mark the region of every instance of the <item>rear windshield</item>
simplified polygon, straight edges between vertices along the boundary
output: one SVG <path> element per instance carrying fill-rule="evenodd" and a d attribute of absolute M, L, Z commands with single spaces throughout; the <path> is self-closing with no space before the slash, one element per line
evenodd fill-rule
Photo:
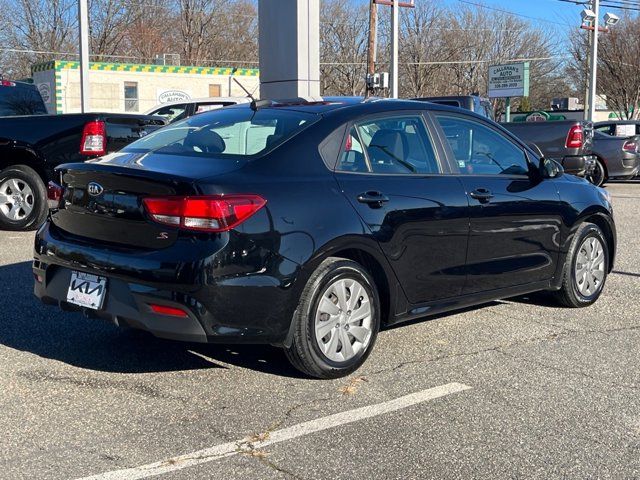
<path fill-rule="evenodd" d="M 0 116 L 34 115 L 43 114 L 47 114 L 46 108 L 41 97 L 39 92 L 34 88 L 17 84 L 8 86 L 0 86 Z"/>
<path fill-rule="evenodd" d="M 175 123 L 150 134 L 145 137 L 130 144 L 122 151 L 138 153 L 163 153 L 175 155 L 208 156 L 255 156 L 280 144 L 317 120 L 317 115 L 271 108 L 259 109 L 256 113 L 248 107 L 232 108 L 203 113 Z"/>

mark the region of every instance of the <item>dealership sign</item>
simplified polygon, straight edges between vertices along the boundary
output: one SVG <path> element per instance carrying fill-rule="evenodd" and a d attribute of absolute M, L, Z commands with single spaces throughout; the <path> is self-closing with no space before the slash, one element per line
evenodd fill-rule
<path fill-rule="evenodd" d="M 191 95 L 186 92 L 179 90 L 170 90 L 158 89 L 158 103 L 162 104 L 183 101 L 187 101 L 191 99 Z"/>
<path fill-rule="evenodd" d="M 529 95 L 529 62 L 517 63 L 489 66 L 489 74 L 488 97 L 493 98 L 524 97 Z"/>

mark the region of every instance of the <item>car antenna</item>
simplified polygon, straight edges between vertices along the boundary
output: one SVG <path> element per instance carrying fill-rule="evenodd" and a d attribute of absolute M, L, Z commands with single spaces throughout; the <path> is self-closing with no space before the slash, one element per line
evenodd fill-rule
<path fill-rule="evenodd" d="M 233 79 L 247 95 L 247 97 L 251 99 L 250 107 L 255 113 L 259 107 L 264 106 L 270 105 L 272 101 L 266 100 L 258 100 L 243 86 L 241 82 L 234 78 Z"/>

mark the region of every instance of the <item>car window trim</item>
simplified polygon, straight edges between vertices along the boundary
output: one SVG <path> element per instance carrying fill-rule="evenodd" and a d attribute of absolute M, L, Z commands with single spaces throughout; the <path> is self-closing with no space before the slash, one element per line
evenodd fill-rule
<path fill-rule="evenodd" d="M 355 127 L 360 143 L 363 147 L 363 152 L 365 157 L 365 161 L 369 170 L 368 172 L 351 172 L 338 169 L 339 161 L 336 161 L 336 167 L 333 172 L 348 174 L 369 175 L 401 177 L 426 177 L 447 175 L 454 172 L 445 172 L 444 165 L 441 159 L 440 151 L 437 147 L 437 143 L 436 138 L 429 126 L 424 115 L 425 110 L 400 110 L 396 111 L 371 114 L 362 116 L 347 123 L 347 127 L 344 139 L 343 146 L 346 141 L 347 136 L 353 127 Z M 408 116 L 419 118 L 425 130 L 433 148 L 434 153 L 440 172 L 436 173 L 382 173 L 373 171 L 368 154 L 367 148 L 361 138 L 357 124 L 379 119 L 403 118 Z"/>
<path fill-rule="evenodd" d="M 535 167 L 531 162 L 527 154 L 528 150 L 525 149 L 487 121 L 455 112 L 443 112 L 433 112 L 433 118 L 435 126 L 439 133 L 440 137 L 451 163 L 455 169 L 454 172 L 461 176 L 481 176 L 499 178 L 511 178 L 518 179 L 529 178 Z M 522 152 L 524 159 L 528 166 L 528 174 L 506 174 L 502 173 L 492 174 L 466 174 L 461 171 L 456 160 L 452 149 L 441 126 L 438 121 L 437 116 L 452 117 L 459 118 L 464 121 L 474 121 L 474 120 L 500 135 Z"/>

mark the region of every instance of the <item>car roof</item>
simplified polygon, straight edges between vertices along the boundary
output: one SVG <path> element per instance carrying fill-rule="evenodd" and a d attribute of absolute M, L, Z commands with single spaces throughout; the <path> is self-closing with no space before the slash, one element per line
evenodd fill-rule
<path fill-rule="evenodd" d="M 407 110 L 426 110 L 456 112 L 482 119 L 486 118 L 469 110 L 457 107 L 421 101 L 402 99 L 395 99 L 372 97 L 368 98 L 360 97 L 323 97 L 309 100 L 301 99 L 273 101 L 271 105 L 261 108 L 278 108 L 327 116 L 341 115 L 354 116 L 363 115 L 371 113 L 378 113 Z M 232 108 L 240 108 L 244 106 L 237 106 Z"/>
<path fill-rule="evenodd" d="M 183 100 L 158 104 L 153 107 L 148 109 L 146 113 L 151 112 L 160 108 L 168 107 L 176 105 L 192 104 L 196 103 L 207 102 L 232 102 L 236 104 L 243 103 L 249 103 L 252 99 L 245 97 L 204 97 L 202 98 L 198 98 L 186 100 Z"/>

